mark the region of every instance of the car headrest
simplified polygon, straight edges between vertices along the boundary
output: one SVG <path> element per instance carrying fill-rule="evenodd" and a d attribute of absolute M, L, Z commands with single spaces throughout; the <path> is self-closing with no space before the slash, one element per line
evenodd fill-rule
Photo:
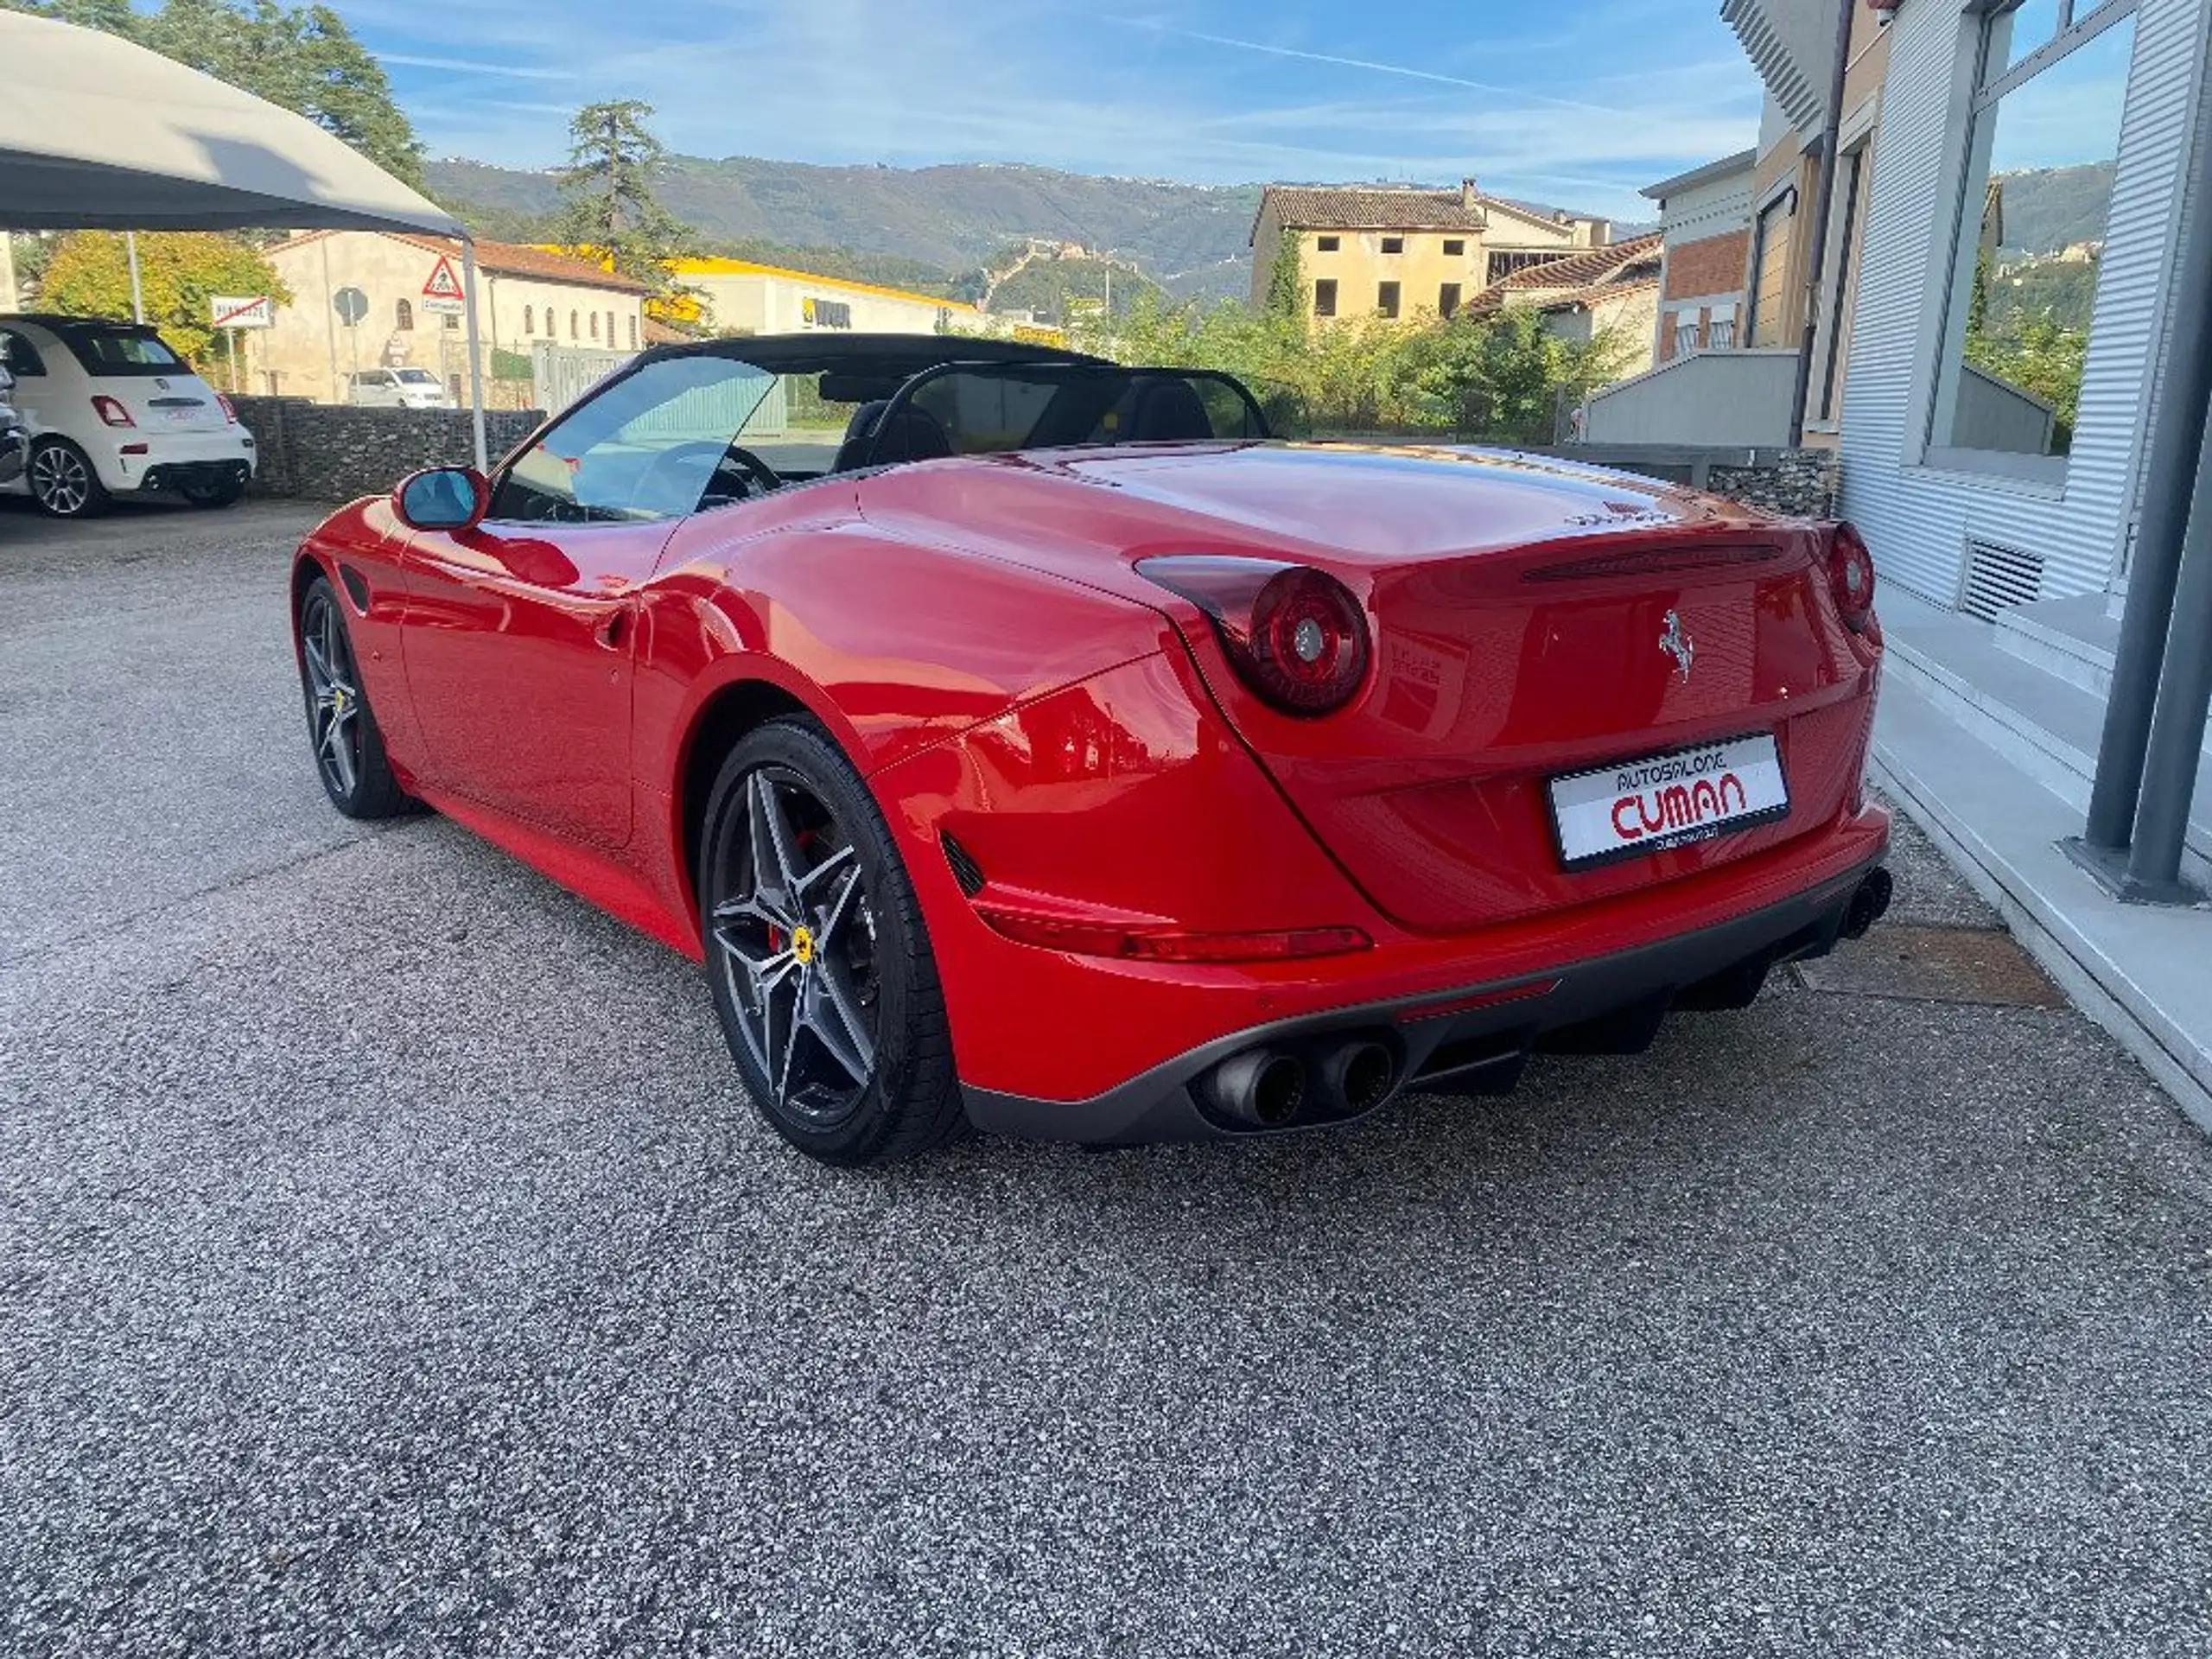
<path fill-rule="evenodd" d="M 836 403 L 864 403 L 887 401 L 904 382 L 900 377 L 842 370 L 824 371 L 817 380 L 817 393 L 823 401 Z"/>
<path fill-rule="evenodd" d="M 1144 382 L 1138 389 L 1132 410 L 1128 442 L 1168 442 L 1211 438 L 1214 435 L 1211 421 L 1198 394 L 1187 380 L 1176 377 L 1165 377 Z"/>

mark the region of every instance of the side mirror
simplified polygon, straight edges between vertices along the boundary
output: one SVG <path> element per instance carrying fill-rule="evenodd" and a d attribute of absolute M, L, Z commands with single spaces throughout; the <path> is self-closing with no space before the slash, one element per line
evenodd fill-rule
<path fill-rule="evenodd" d="M 456 531 L 474 528 L 484 517 L 489 507 L 490 486 L 487 480 L 471 467 L 442 467 L 421 470 L 404 480 L 393 493 L 392 502 L 396 515 L 406 524 L 416 530 Z"/>

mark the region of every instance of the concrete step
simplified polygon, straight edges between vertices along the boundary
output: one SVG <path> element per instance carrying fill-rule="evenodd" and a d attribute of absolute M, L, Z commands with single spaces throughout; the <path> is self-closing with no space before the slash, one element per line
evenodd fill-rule
<path fill-rule="evenodd" d="M 2101 698 L 2108 695 L 2120 633 L 2120 621 L 2108 613 L 2106 595 L 2096 595 L 2044 601 L 2012 608 L 1999 614 L 1993 639 L 1999 649 Z"/>
<path fill-rule="evenodd" d="M 2078 811 L 1952 717 L 1912 675 L 1890 678 L 1879 702 L 1872 767 L 1876 779 L 1931 836 L 2076 1003 L 2133 1053 L 2201 1128 L 2212 1134 L 2212 1004 L 2204 963 L 2212 954 L 2212 906 L 2185 909 L 2120 905 L 2070 861 L 2057 843 L 2081 829 Z"/>
<path fill-rule="evenodd" d="M 2105 714 L 2101 697 L 2044 671 L 1999 645 L 1991 626 L 1958 616 L 1885 628 L 1888 680 L 1910 684 L 1966 730 L 2075 810 L 2077 818 L 2069 834 L 2078 833 L 2090 794 Z M 2183 874 L 2201 884 L 2212 884 L 2212 754 L 2201 755 L 2190 825 L 2185 842 Z"/>

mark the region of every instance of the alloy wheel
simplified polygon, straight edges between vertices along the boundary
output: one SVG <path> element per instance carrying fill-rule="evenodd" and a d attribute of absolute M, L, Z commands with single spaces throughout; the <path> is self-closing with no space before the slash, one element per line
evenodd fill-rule
<path fill-rule="evenodd" d="M 832 1129 L 854 1116 L 875 1072 L 880 1014 L 874 917 L 860 855 L 831 810 L 798 772 L 779 766 L 763 766 L 745 777 L 742 807 L 721 851 L 727 897 L 710 913 L 714 941 L 737 1014 L 737 1033 L 758 1072 L 767 1080 L 775 1110 L 814 1129 Z"/>
<path fill-rule="evenodd" d="M 30 485 L 35 499 L 48 512 L 60 517 L 73 516 L 84 511 L 92 496 L 92 481 L 88 464 L 74 449 L 58 442 L 41 447 L 30 461 Z"/>
<path fill-rule="evenodd" d="M 338 609 L 326 590 L 310 595 L 302 617 L 301 639 L 307 675 L 312 738 L 318 763 L 332 791 L 343 798 L 353 796 L 365 761 L 361 695 L 348 640 Z"/>

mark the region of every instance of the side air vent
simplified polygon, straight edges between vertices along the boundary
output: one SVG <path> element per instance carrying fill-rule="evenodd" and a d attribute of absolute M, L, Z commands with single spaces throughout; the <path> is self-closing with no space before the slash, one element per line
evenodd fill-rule
<path fill-rule="evenodd" d="M 366 581 L 359 570 L 350 564 L 341 563 L 340 566 L 340 578 L 357 612 L 365 616 L 370 607 L 371 594 Z"/>
<path fill-rule="evenodd" d="M 1962 611 L 1982 620 L 1994 621 L 2000 612 L 2041 599 L 2044 562 L 2041 556 L 1992 543 L 1971 539 L 1967 540 L 1961 606 Z"/>
<path fill-rule="evenodd" d="M 968 850 L 948 832 L 940 832 L 940 843 L 948 864 L 963 893 L 972 899 L 985 886 L 985 877 L 980 867 Z"/>

